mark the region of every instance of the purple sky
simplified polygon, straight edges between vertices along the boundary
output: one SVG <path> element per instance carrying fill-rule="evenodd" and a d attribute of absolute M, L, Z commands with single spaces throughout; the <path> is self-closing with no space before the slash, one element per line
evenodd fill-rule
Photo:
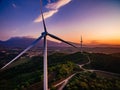
<path fill-rule="evenodd" d="M 93 44 L 97 43 L 116 44 L 120 44 L 120 0 L 42 0 L 43 2 L 43 10 L 46 23 L 48 31 L 66 40 L 75 42 L 79 42 L 80 41 L 80 37 L 82 34 L 84 41 L 84 43 L 93 43 Z M 40 9 L 40 1 L 38 0 L 0 0 L 0 40 L 6 40 L 10 38 L 10 37 L 23 36 L 33 37 L 37 38 L 41 33 L 43 31 L 43 27 L 41 22 Z"/>

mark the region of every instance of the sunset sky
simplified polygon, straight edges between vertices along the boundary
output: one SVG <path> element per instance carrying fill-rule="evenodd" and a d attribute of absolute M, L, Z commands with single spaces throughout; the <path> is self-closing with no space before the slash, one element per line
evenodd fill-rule
<path fill-rule="evenodd" d="M 51 33 L 65 40 L 79 43 L 81 35 L 82 35 L 84 44 L 119 44 L 120 46 L 120 0 L 42 0 L 43 2 L 43 10 L 46 23 L 47 27 L 47 30 Z M 6 40 L 12 37 L 19 37 L 17 36 L 24 37 L 22 36 L 28 37 L 32 37 L 37 38 L 43 31 L 43 27 L 41 22 L 40 5 L 40 0 L 0 0 L 0 40 Z M 51 40 L 53 39 L 49 38 L 47 38 Z"/>

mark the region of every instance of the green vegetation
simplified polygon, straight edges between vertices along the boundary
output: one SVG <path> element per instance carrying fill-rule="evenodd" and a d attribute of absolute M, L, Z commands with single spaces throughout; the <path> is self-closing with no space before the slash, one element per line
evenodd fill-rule
<path fill-rule="evenodd" d="M 71 79 L 64 89 L 65 90 L 120 90 L 120 79 L 115 79 L 109 78 L 101 77 L 97 75 L 95 74 L 97 73 L 86 72 L 83 72 L 79 73 Z"/>
<path fill-rule="evenodd" d="M 120 53 L 114 53 L 109 55 L 112 55 L 110 56 L 120 57 Z"/>
<path fill-rule="evenodd" d="M 42 82 L 43 80 L 43 57 L 38 56 L 34 56 L 36 57 L 29 58 L 29 62 L 27 59 L 27 62 L 26 62 L 14 67 L 1 72 L 0 73 L 0 89 L 5 90 L 15 90 L 13 89 L 17 90 L 28 87 L 33 84 L 38 82 Z M 61 53 L 56 53 L 54 54 L 49 56 L 48 64 L 49 68 L 48 67 L 49 71 L 49 82 L 50 84 L 48 85 L 51 85 L 51 83 L 66 77 L 71 74 L 79 70 L 79 67 L 73 62 L 72 62 L 73 60 L 71 55 L 68 55 L 68 56 Z M 79 63 L 81 58 L 80 58 L 77 60 L 74 61 L 79 61 Z M 77 56 L 82 57 L 82 55 L 80 54 Z"/>
<path fill-rule="evenodd" d="M 2 52 L 0 52 L 0 68 L 6 64 L 16 56 L 18 55 L 18 52 L 14 51 L 8 51 L 8 53 Z M 28 54 L 24 53 L 26 54 L 23 54 L 19 60 L 19 62 L 18 60 L 15 64 L 14 62 L 14 65 L 12 63 L 11 67 L 16 65 L 18 65 L 27 61 L 28 60 L 25 60 L 29 58 L 25 56 Z"/>
<path fill-rule="evenodd" d="M 80 71 L 80 69 L 75 63 L 68 61 L 67 62 L 60 64 L 54 65 L 56 66 L 52 66 L 49 68 L 49 72 L 52 76 L 53 75 L 55 76 L 51 78 L 50 81 L 51 82 L 53 82 L 59 80 L 68 76 L 71 74 L 75 73 L 76 72 Z"/>
<path fill-rule="evenodd" d="M 39 89 L 41 87 L 42 89 L 43 79 L 43 57 L 37 56 L 35 56 L 31 58 L 27 57 L 17 60 L 20 61 L 14 64 L 13 62 L 12 66 L 16 66 L 1 72 L 0 73 L 0 90 L 25 90 L 23 89 L 31 90 L 30 87 L 38 84 Z M 88 58 L 84 55 L 79 52 L 76 53 L 72 54 L 71 54 L 55 53 L 51 55 L 48 56 L 48 62 L 49 78 L 48 76 L 49 82 L 49 87 L 52 87 L 52 83 L 53 83 L 59 80 L 63 79 L 76 72 L 81 72 L 80 68 L 75 64 L 81 64 L 86 63 L 88 62 Z M 120 81 L 115 79 L 111 79 L 100 77 L 99 77 L 94 73 L 79 73 L 81 74 L 77 74 L 76 79 L 71 79 L 70 81 L 72 84 L 66 86 L 65 90 L 73 88 L 71 89 L 73 90 L 77 90 L 78 87 L 82 89 L 80 90 L 101 90 L 103 89 L 83 89 L 86 88 L 95 87 L 103 85 L 101 84 L 107 82 L 108 82 L 108 85 L 104 87 L 108 87 L 109 85 L 113 86 L 112 85 L 119 87 L 120 85 Z M 101 70 L 109 71 L 114 72 L 120 72 L 119 70 L 120 64 L 120 58 L 109 55 L 103 54 L 94 54 L 96 53 L 91 54 L 87 53 L 90 57 L 92 61 L 90 65 L 88 65 L 89 67 Z M 12 57 L 6 57 L 5 55 L 5 58 L 1 56 L 0 57 L 0 65 L 4 65 L 3 60 L 7 60 L 5 59 L 8 58 L 7 61 L 15 56 L 16 55 L 12 55 Z M 112 89 L 105 89 L 102 90 L 112 90 Z M 113 89 L 115 90 L 117 90 L 118 89 Z M 17 64 L 20 63 L 20 65 Z M 74 88 L 71 87 L 73 87 L 74 85 Z M 93 86 L 92 84 L 93 82 Z M 40 90 L 42 90 L 41 88 Z M 73 86 L 72 85 L 73 83 Z M 83 87 L 85 88 L 82 88 Z"/>
<path fill-rule="evenodd" d="M 6 63 L 8 62 L 16 56 L 18 54 L 8 54 L 0 52 L 0 67 L 1 67 Z"/>
<path fill-rule="evenodd" d="M 89 55 L 91 62 L 88 66 L 87 64 L 86 67 L 90 67 L 94 69 L 106 71 L 117 73 L 119 73 L 120 75 L 120 68 L 119 70 L 120 66 L 120 57 L 116 57 L 111 55 L 96 53 L 91 53 L 93 54 L 89 54 Z"/>

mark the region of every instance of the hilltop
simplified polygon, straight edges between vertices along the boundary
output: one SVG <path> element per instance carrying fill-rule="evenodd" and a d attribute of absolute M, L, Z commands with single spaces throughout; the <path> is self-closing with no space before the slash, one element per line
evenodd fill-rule
<path fill-rule="evenodd" d="M 35 39 L 36 38 L 22 37 L 13 37 L 5 41 L 0 41 L 0 46 L 7 47 L 11 47 L 16 48 L 14 47 L 24 48 L 31 44 Z M 48 46 L 49 47 L 67 47 L 70 46 L 61 42 L 57 42 L 49 40 L 47 40 Z M 41 40 L 37 45 L 37 47 L 43 47 L 43 40 Z M 79 44 L 76 43 L 70 42 L 77 45 Z"/>

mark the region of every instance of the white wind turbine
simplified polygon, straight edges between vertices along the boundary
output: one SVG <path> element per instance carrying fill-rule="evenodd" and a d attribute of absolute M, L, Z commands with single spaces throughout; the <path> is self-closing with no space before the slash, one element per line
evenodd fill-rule
<path fill-rule="evenodd" d="M 73 47 L 77 48 L 77 47 L 66 41 L 54 35 L 47 32 L 47 30 L 44 18 L 42 10 L 42 0 L 40 0 L 40 9 L 42 17 L 43 26 L 44 28 L 44 32 L 42 32 L 41 36 L 40 36 L 30 45 L 24 50 L 14 58 L 8 63 L 1 68 L 0 70 L 3 70 L 5 68 L 17 59 L 26 52 L 38 43 L 38 41 L 40 41 L 43 37 L 44 39 L 44 55 L 43 53 L 44 60 L 43 58 L 44 62 L 43 61 L 44 65 L 44 90 L 48 90 L 48 76 L 47 61 L 47 36 L 49 36 L 53 38 L 63 42 L 67 44 L 72 46 Z"/>
<path fill-rule="evenodd" d="M 82 37 L 81 35 L 80 47 L 81 49 L 81 54 L 83 52 L 82 47 L 83 42 Z"/>

